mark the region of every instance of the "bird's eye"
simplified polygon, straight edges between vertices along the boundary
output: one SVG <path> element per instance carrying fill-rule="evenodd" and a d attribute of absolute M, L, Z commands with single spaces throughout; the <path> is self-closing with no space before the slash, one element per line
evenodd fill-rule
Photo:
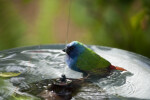
<path fill-rule="evenodd" d="M 74 46 L 72 46 L 68 48 L 70 52 L 71 51 L 74 49 Z"/>
<path fill-rule="evenodd" d="M 67 47 L 66 52 L 68 54 L 70 54 L 71 50 L 72 52 L 75 47 L 73 46 L 69 46 L 71 47 Z"/>

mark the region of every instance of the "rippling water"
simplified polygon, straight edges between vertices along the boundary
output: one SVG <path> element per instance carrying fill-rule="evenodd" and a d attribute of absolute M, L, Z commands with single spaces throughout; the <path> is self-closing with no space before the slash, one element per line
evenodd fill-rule
<path fill-rule="evenodd" d="M 3 98 L 5 99 L 6 98 L 14 93 L 14 91 L 20 93 L 16 87 L 28 87 L 28 84 L 39 81 L 45 79 L 49 79 L 58 78 L 64 73 L 69 78 L 82 78 L 82 73 L 76 72 L 69 69 L 64 62 L 65 56 L 61 49 L 65 46 L 61 45 L 58 45 L 58 46 L 53 45 L 51 46 L 39 46 L 22 48 L 9 50 L 7 51 L 0 52 L 0 72 L 21 72 L 21 75 L 17 77 L 13 77 L 9 79 L 0 79 L 0 100 Z M 106 94 L 109 98 L 110 99 L 135 99 L 150 99 L 150 60 L 147 58 L 137 54 L 118 49 L 105 47 L 95 46 L 90 46 L 91 50 L 92 49 L 103 57 L 108 60 L 114 65 L 119 66 L 124 68 L 129 71 L 123 72 L 119 72 L 115 71 L 111 73 L 111 75 L 104 78 L 92 79 L 91 78 L 91 82 L 94 84 L 93 85 L 101 87 Z M 79 98 L 78 100 L 82 98 L 84 99 L 88 99 L 92 100 L 92 98 L 97 96 L 99 92 L 92 92 L 93 90 L 92 89 L 97 89 L 93 91 L 97 91 L 100 89 L 95 87 L 96 88 L 89 87 L 89 91 L 91 92 L 85 93 L 87 92 L 80 92 L 73 98 L 75 99 Z M 94 96 L 92 97 L 86 98 L 91 95 L 87 93 L 89 93 L 90 93 Z M 85 89 L 88 89 L 83 87 L 82 89 L 87 90 Z M 23 94 L 30 95 L 26 93 L 25 93 Z"/>

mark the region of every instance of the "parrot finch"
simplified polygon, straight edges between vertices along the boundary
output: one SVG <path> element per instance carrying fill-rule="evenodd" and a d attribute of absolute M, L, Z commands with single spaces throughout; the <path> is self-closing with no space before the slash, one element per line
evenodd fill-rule
<path fill-rule="evenodd" d="M 97 54 L 89 48 L 83 44 L 77 41 L 74 41 L 68 44 L 67 45 L 63 51 L 66 52 L 66 62 L 69 67 L 70 68 L 75 71 L 81 72 L 91 75 L 99 75 L 103 76 L 107 74 L 108 72 L 109 74 L 111 70 L 114 70 L 127 71 L 123 68 L 112 65 L 111 64 L 111 63 L 99 55 Z"/>

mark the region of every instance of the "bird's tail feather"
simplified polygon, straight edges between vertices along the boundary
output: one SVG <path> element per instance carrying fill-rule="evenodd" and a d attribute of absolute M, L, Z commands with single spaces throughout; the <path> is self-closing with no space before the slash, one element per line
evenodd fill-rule
<path fill-rule="evenodd" d="M 125 69 L 117 66 L 111 65 L 110 68 L 112 70 L 117 70 L 124 71 L 128 71 Z"/>

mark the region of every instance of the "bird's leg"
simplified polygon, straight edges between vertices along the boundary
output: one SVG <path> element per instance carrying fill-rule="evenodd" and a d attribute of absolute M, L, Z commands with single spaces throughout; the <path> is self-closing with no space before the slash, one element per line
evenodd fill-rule
<path fill-rule="evenodd" d="M 85 79 L 89 79 L 87 78 L 91 75 L 89 74 L 88 73 L 86 77 L 82 77 Z"/>
<path fill-rule="evenodd" d="M 77 80 L 84 81 L 85 79 L 89 79 L 87 78 L 91 75 L 89 74 L 88 74 L 84 77 Z"/>

